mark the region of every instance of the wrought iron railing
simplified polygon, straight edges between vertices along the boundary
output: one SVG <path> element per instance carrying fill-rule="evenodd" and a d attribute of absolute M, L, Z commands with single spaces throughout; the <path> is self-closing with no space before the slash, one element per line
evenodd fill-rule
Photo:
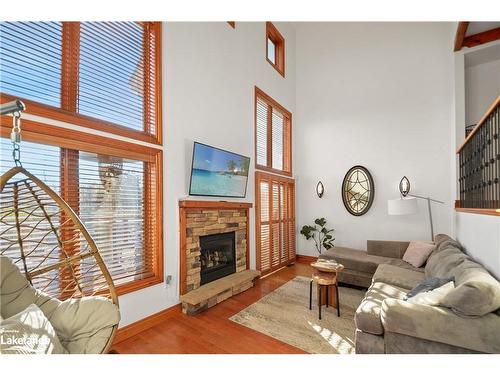
<path fill-rule="evenodd" d="M 459 158 L 459 184 L 460 200 L 456 206 L 462 208 L 487 209 L 500 209 L 500 100 L 499 96 L 469 135 L 461 146 L 457 151 Z"/>

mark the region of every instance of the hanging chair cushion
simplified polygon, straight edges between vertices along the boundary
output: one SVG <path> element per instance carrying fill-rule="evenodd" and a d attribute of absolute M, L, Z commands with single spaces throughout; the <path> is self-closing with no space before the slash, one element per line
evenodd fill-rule
<path fill-rule="evenodd" d="M 15 315 L 0 322 L 0 334 L 2 338 L 0 345 L 0 353 L 5 354 L 64 354 L 68 352 L 61 344 L 52 325 L 39 307 L 34 304 L 30 304 L 26 309 Z"/>
<path fill-rule="evenodd" d="M 120 317 L 118 307 L 105 297 L 84 297 L 80 299 L 70 299 L 63 301 L 53 298 L 33 288 L 10 258 L 0 255 L 0 288 L 1 316 L 6 319 L 24 310 L 31 304 L 37 305 L 48 319 L 54 328 L 63 346 L 71 353 L 101 353 L 105 347 L 111 335 L 114 326 L 118 324 Z"/>

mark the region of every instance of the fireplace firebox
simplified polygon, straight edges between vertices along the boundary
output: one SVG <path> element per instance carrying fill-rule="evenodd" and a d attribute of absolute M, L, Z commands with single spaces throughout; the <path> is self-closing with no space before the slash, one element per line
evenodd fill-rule
<path fill-rule="evenodd" d="M 235 232 L 229 232 L 203 236 L 200 237 L 200 250 L 201 254 L 200 258 L 201 266 L 201 273 L 200 271 L 201 280 L 200 284 L 202 285 L 236 272 L 235 241 Z"/>

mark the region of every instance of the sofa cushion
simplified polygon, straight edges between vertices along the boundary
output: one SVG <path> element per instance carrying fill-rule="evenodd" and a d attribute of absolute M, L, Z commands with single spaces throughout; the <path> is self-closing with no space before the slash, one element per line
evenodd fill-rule
<path fill-rule="evenodd" d="M 444 249 L 439 247 L 437 251 L 433 252 L 429 258 L 425 267 L 425 274 L 427 278 L 435 277 L 442 278 L 449 278 L 453 277 L 455 271 L 459 265 L 470 258 L 458 248 L 450 244 Z"/>
<path fill-rule="evenodd" d="M 357 250 L 343 247 L 336 247 L 331 250 L 326 250 L 323 254 L 319 256 L 319 259 L 334 259 L 343 265 L 347 269 L 351 269 L 371 274 L 375 273 L 376 269 L 380 264 L 387 263 L 392 259 L 373 255 L 369 255 L 366 251 Z"/>
<path fill-rule="evenodd" d="M 404 241 L 397 241 L 375 240 L 367 240 L 367 254 L 371 255 L 401 259 L 407 250 L 410 242 Z"/>
<path fill-rule="evenodd" d="M 3 354 L 63 354 L 68 353 L 61 344 L 52 325 L 37 305 L 31 303 L 26 309 L 14 315 L 7 319 L 1 321 L 0 326 L 0 335 L 2 338 L 0 345 L 0 352 Z"/>
<path fill-rule="evenodd" d="M 421 241 L 411 241 L 402 259 L 415 267 L 419 267 L 423 266 L 430 255 L 435 248 L 435 246 L 433 243 Z"/>
<path fill-rule="evenodd" d="M 382 335 L 384 331 L 380 317 L 381 307 L 384 300 L 390 298 L 403 299 L 408 291 L 408 290 L 394 286 L 381 282 L 374 282 L 368 290 L 364 298 L 358 307 L 355 316 L 356 327 L 365 332 L 377 335 Z"/>
<path fill-rule="evenodd" d="M 423 272 L 420 272 L 416 270 L 407 269 L 393 265 L 389 264 L 381 264 L 377 269 L 373 277 L 373 283 L 381 282 L 405 289 L 411 289 L 424 280 L 425 276 Z"/>
<path fill-rule="evenodd" d="M 500 283 L 492 276 L 479 264 L 468 259 L 462 262 L 454 271 L 454 275 L 456 284 L 456 288 L 445 297 L 443 304 L 451 308 L 456 314 L 467 316 L 481 316 L 495 311 L 500 308 Z"/>

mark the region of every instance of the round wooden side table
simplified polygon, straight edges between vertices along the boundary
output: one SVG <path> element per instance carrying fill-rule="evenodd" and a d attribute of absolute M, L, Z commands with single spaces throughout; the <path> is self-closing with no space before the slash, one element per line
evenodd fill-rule
<path fill-rule="evenodd" d="M 312 310 L 312 291 L 313 281 L 317 284 L 318 305 L 319 311 L 319 318 L 321 321 L 321 311 L 322 305 L 326 305 L 326 309 L 330 306 L 337 308 L 337 314 L 340 318 L 340 308 L 338 286 L 338 273 L 344 269 L 343 265 L 339 264 L 331 264 L 319 262 L 311 263 L 311 265 L 314 269 L 310 283 L 309 309 Z"/>

